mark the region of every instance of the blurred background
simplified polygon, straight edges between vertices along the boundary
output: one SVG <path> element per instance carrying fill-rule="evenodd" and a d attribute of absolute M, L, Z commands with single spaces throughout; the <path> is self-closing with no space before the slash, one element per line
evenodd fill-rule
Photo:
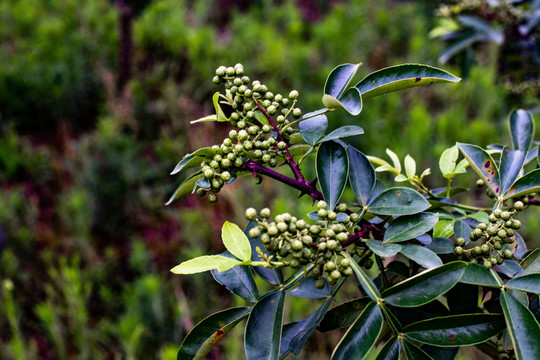
<path fill-rule="evenodd" d="M 338 64 L 363 62 L 359 76 L 393 64 L 416 62 L 438 66 L 464 78 L 461 83 L 414 89 L 370 100 L 359 117 L 330 114 L 330 129 L 352 123 L 362 126 L 367 133 L 352 142 L 368 154 L 383 157 L 388 146 L 402 158 L 408 153 L 417 160 L 419 168 L 431 167 L 433 174 L 426 180 L 432 187 L 444 186 L 437 167 L 441 151 L 459 141 L 483 145 L 508 142 L 506 115 L 517 106 L 538 112 L 538 57 L 537 1 L 281 0 L 152 0 L 3 0 L 0 4 L 0 359 L 175 359 L 181 341 L 194 324 L 218 309 L 243 304 L 205 274 L 183 277 L 170 274 L 169 269 L 190 257 L 221 252 L 220 228 L 226 219 L 245 226 L 244 209 L 250 206 L 301 215 L 309 211 L 311 202 L 266 179 L 259 187 L 248 177 L 224 188 L 216 207 L 193 195 L 163 206 L 183 177 L 168 175 L 183 155 L 200 147 L 219 143 L 228 131 L 227 125 L 206 123 L 190 126 L 189 121 L 213 113 L 211 95 L 218 90 L 211 80 L 217 66 L 242 63 L 252 79 L 261 79 L 276 93 L 298 89 L 303 112 L 319 109 L 326 75 Z M 298 358 L 326 359 L 342 334 L 315 335 Z M 239 326 L 207 358 L 212 359 L 243 359 L 242 330 Z M 297 298 L 289 303 L 286 316 L 295 321 L 308 315 L 310 302 Z M 539 246 L 538 213 L 533 210 L 523 234 L 530 245 Z M 462 178 L 463 185 L 474 187 L 475 176 Z M 485 201 L 480 189 L 474 201 Z"/>

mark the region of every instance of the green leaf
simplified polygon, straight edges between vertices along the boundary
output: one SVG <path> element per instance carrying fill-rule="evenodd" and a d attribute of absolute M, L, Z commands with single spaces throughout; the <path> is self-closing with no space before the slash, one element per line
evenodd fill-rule
<path fill-rule="evenodd" d="M 318 328 L 319 331 L 324 332 L 342 328 L 349 326 L 357 319 L 363 310 L 371 300 L 369 297 L 363 297 L 340 304 L 329 310 L 325 315 Z"/>
<path fill-rule="evenodd" d="M 221 272 L 231 268 L 242 263 L 238 260 L 218 255 L 205 255 L 181 263 L 170 270 L 172 272 L 176 274 L 192 274 L 216 269 Z"/>
<path fill-rule="evenodd" d="M 540 294 L 540 274 L 529 274 L 527 275 L 523 275 L 509 280 L 505 285 L 507 288 L 519 290 L 536 294 Z"/>
<path fill-rule="evenodd" d="M 300 284 L 293 289 L 287 292 L 287 295 L 291 295 L 305 298 L 318 299 L 325 298 L 331 295 L 332 288 L 325 280 L 325 286 L 320 289 L 315 286 L 316 281 L 314 277 L 307 277 L 299 283 Z"/>
<path fill-rule="evenodd" d="M 417 64 L 404 64 L 385 68 L 370 74 L 355 85 L 360 91 L 364 100 L 377 96 L 386 94 L 392 92 L 414 87 L 428 85 L 441 82 L 459 82 L 461 79 L 447 72 L 440 69 L 425 65 Z"/>
<path fill-rule="evenodd" d="M 401 347 L 404 348 L 405 352 L 406 355 L 408 360 L 434 360 L 421 349 L 412 343 L 405 339 L 405 340 L 400 341 L 401 343 Z"/>
<path fill-rule="evenodd" d="M 531 193 L 540 191 L 540 169 L 534 169 L 528 173 L 518 179 L 508 190 L 505 194 L 504 198 L 507 199 L 518 196 L 523 196 Z"/>
<path fill-rule="evenodd" d="M 461 220 L 456 220 L 454 223 L 454 234 L 456 239 L 461 237 L 465 239 L 467 245 L 470 241 L 470 234 L 472 233 L 472 229 L 471 228 L 465 221 Z"/>
<path fill-rule="evenodd" d="M 299 130 L 302 137 L 308 144 L 312 145 L 316 144 L 319 139 L 324 135 L 328 127 L 328 120 L 326 115 L 319 115 L 299 122 Z"/>
<path fill-rule="evenodd" d="M 438 214 L 428 213 L 421 213 L 413 215 L 402 216 L 393 221 L 386 230 L 384 236 L 384 242 L 394 243 L 401 242 L 412 239 L 424 234 L 435 226 L 438 220 Z"/>
<path fill-rule="evenodd" d="M 462 314 L 450 316 L 439 317 L 417 322 L 405 327 L 403 330 L 404 335 L 408 338 L 418 342 L 437 346 L 454 347 L 473 345 L 484 342 L 503 331 L 505 324 L 503 316 L 495 314 Z"/>
<path fill-rule="evenodd" d="M 465 36 L 461 36 L 448 47 L 441 55 L 438 60 L 439 63 L 444 64 L 452 57 L 456 54 L 468 47 L 475 42 L 484 41 L 488 38 L 486 34 L 480 33 L 469 33 L 467 32 Z"/>
<path fill-rule="evenodd" d="M 365 309 L 349 329 L 335 349 L 332 355 L 332 360 L 364 359 L 375 343 L 382 329 L 383 321 L 382 313 L 380 307 L 374 302 L 372 302 L 365 307 Z"/>
<path fill-rule="evenodd" d="M 527 111 L 520 109 L 514 111 L 510 114 L 509 121 L 509 125 L 510 133 L 512 138 L 512 142 L 514 149 L 524 151 L 522 152 L 527 152 L 531 146 L 534 134 L 534 121 L 532 115 Z"/>
<path fill-rule="evenodd" d="M 506 192 L 519 176 L 522 169 L 524 165 L 526 157 L 526 152 L 518 150 L 513 150 L 506 147 L 502 150 L 500 165 L 500 173 L 502 190 L 502 194 L 505 194 Z"/>
<path fill-rule="evenodd" d="M 404 165 L 407 177 L 410 179 L 414 178 L 414 177 L 416 174 L 416 163 L 414 159 L 409 155 L 407 154 L 404 159 Z"/>
<path fill-rule="evenodd" d="M 384 301 L 392 305 L 400 307 L 416 307 L 430 302 L 442 295 L 452 288 L 460 279 L 464 271 L 467 264 L 461 261 L 455 261 L 438 267 L 425 271 L 385 290 L 382 294 Z"/>
<path fill-rule="evenodd" d="M 349 259 L 352 268 L 362 288 L 365 292 L 372 300 L 377 301 L 380 296 L 380 292 L 369 277 L 362 269 L 354 259 L 348 253 L 344 252 L 342 254 L 345 258 Z"/>
<path fill-rule="evenodd" d="M 432 251 L 425 247 L 417 245 L 411 244 L 403 245 L 400 251 L 401 254 L 412 260 L 426 269 L 430 269 L 442 265 L 441 259 Z"/>
<path fill-rule="evenodd" d="M 346 125 L 335 130 L 330 133 L 323 138 L 318 141 L 318 143 L 320 143 L 332 140 L 336 140 L 342 138 L 359 135 L 364 134 L 364 130 L 361 127 L 353 125 Z"/>
<path fill-rule="evenodd" d="M 434 237 L 431 243 L 430 243 L 425 247 L 428 249 L 432 251 L 437 254 L 447 254 L 454 253 L 454 242 L 450 239 L 446 237 Z"/>
<path fill-rule="evenodd" d="M 217 92 L 213 95 L 213 103 L 216 113 L 218 123 L 219 122 L 225 122 L 229 120 L 221 108 L 220 104 L 219 106 L 219 100 L 220 94 L 221 93 Z"/>
<path fill-rule="evenodd" d="M 246 317 L 252 307 L 237 307 L 224 310 L 209 316 L 196 325 L 185 338 L 180 347 L 177 358 L 179 360 L 200 360 L 204 359 L 214 346 L 239 322 Z"/>
<path fill-rule="evenodd" d="M 392 215 L 394 216 L 407 215 L 419 213 L 429 208 L 430 206 L 429 202 L 419 193 L 409 188 L 401 187 L 393 187 L 382 192 L 373 200 L 369 206 L 369 211 L 375 214 L 384 215 Z"/>
<path fill-rule="evenodd" d="M 354 88 L 348 88 L 344 93 L 339 99 L 337 99 L 328 94 L 324 94 L 322 100 L 323 105 L 330 109 L 335 109 L 342 108 L 354 116 L 358 115 L 362 110 L 363 103 L 361 95 L 358 89 Z"/>
<path fill-rule="evenodd" d="M 523 260 L 520 265 L 524 270 L 522 275 L 526 275 L 536 273 L 540 273 L 540 249 L 534 249 L 533 251 L 526 256 Z"/>
<path fill-rule="evenodd" d="M 349 181 L 357 200 L 361 206 L 367 205 L 369 199 L 375 185 L 376 179 L 375 171 L 369 160 L 362 152 L 351 146 L 347 146 L 347 151 L 349 162 Z"/>
<path fill-rule="evenodd" d="M 401 344 L 398 340 L 396 336 L 395 336 L 388 340 L 377 356 L 376 360 L 399 360 L 399 357 L 401 349 Z"/>
<path fill-rule="evenodd" d="M 222 231 L 222 240 L 227 250 L 239 259 L 243 261 L 247 261 L 251 259 L 251 248 L 250 243 L 247 237 L 244 233 L 236 224 L 227 221 L 223 224 Z"/>
<path fill-rule="evenodd" d="M 235 266 L 227 271 L 221 272 L 214 270 L 211 271 L 212 275 L 217 282 L 223 285 L 231 292 L 249 302 L 253 303 L 257 301 L 259 297 L 257 287 L 250 269 L 248 266 L 242 265 L 240 266 Z M 220 255 L 223 256 L 233 258 L 234 256 L 227 251 Z"/>
<path fill-rule="evenodd" d="M 170 174 L 170 175 L 174 175 L 178 173 L 183 169 L 186 168 L 186 169 L 190 168 L 195 167 L 201 164 L 204 159 L 201 157 L 197 157 L 193 155 L 188 154 L 178 163 L 174 169 Z"/>
<path fill-rule="evenodd" d="M 291 352 L 298 355 L 310 336 L 315 330 L 324 317 L 332 303 L 334 299 L 331 297 L 323 303 L 323 305 L 316 310 L 312 315 L 307 318 L 284 326 L 280 354 L 280 358 L 284 357 L 287 353 Z"/>
<path fill-rule="evenodd" d="M 336 67 L 331 71 L 326 80 L 324 90 L 324 94 L 327 94 L 337 99 L 340 98 L 347 88 L 350 82 L 356 73 L 361 64 L 343 64 Z"/>
<path fill-rule="evenodd" d="M 165 205 L 169 205 L 175 200 L 192 192 L 198 180 L 204 177 L 202 170 L 199 170 L 183 181 L 178 187 L 173 194 L 165 204 Z"/>
<path fill-rule="evenodd" d="M 348 175 L 348 160 L 346 151 L 341 145 L 331 140 L 320 145 L 317 155 L 316 162 L 316 168 L 318 180 L 325 200 L 328 204 L 329 209 L 334 209 L 339 200 L 340 199 L 345 187 Z"/>
<path fill-rule="evenodd" d="M 501 184 L 498 169 L 492 157 L 485 151 L 478 146 L 460 143 L 458 143 L 458 147 L 474 170 L 490 187 L 497 197 L 501 195 Z"/>
<path fill-rule="evenodd" d="M 449 237 L 453 235 L 454 231 L 454 220 L 448 219 L 441 219 L 435 224 L 433 232 L 433 237 Z"/>
<path fill-rule="evenodd" d="M 443 176 L 446 177 L 450 177 L 450 178 L 454 176 L 454 171 L 456 167 L 459 154 L 459 151 L 456 145 L 454 145 L 443 152 L 439 160 L 439 167 Z"/>
<path fill-rule="evenodd" d="M 207 122 L 216 121 L 218 120 L 217 115 L 213 114 L 213 115 L 206 116 L 202 118 L 197 119 L 197 120 L 190 121 L 190 124 L 193 124 L 203 122 Z"/>
<path fill-rule="evenodd" d="M 397 173 L 400 173 L 401 171 L 401 164 L 399 159 L 396 153 L 395 153 L 391 150 L 387 148 L 386 151 L 387 154 L 391 159 L 393 163 L 394 168 L 396 169 Z"/>
<path fill-rule="evenodd" d="M 306 144 L 296 144 L 298 145 L 294 145 L 289 148 L 289 153 L 294 157 L 301 157 L 306 156 L 314 150 L 313 146 Z"/>
<path fill-rule="evenodd" d="M 282 333 L 283 310 L 285 295 L 285 291 L 273 291 L 264 296 L 256 303 L 251 312 L 246 326 L 245 335 L 245 348 L 247 359 L 278 359 Z"/>
<path fill-rule="evenodd" d="M 511 295 L 501 290 L 500 301 L 503 311 L 507 327 L 514 349 L 517 360 L 533 360 L 540 359 L 540 342 L 537 340 L 540 339 L 540 326 L 531 311 L 524 306 Z"/>
<path fill-rule="evenodd" d="M 371 239 L 366 240 L 366 244 L 373 252 L 379 256 L 384 257 L 390 257 L 396 255 L 400 251 L 402 247 L 398 244 L 388 243 L 383 243 L 382 241 Z"/>
<path fill-rule="evenodd" d="M 460 280 L 461 283 L 465 283 L 490 287 L 501 287 L 495 276 L 491 271 L 486 269 L 482 266 L 474 263 L 468 263 L 464 273 Z"/>

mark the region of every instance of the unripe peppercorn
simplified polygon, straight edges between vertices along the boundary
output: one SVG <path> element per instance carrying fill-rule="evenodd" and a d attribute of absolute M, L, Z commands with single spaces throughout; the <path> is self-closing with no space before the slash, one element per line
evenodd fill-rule
<path fill-rule="evenodd" d="M 513 255 L 511 250 L 504 250 L 503 253 L 503 257 L 507 259 L 513 258 L 512 257 Z"/>
<path fill-rule="evenodd" d="M 284 150 L 287 146 L 287 144 L 283 141 L 279 141 L 277 145 L 279 150 Z"/>
<path fill-rule="evenodd" d="M 278 222 L 276 226 L 277 226 L 278 231 L 282 233 L 287 231 L 288 229 L 288 225 L 284 222 Z"/>
<path fill-rule="evenodd" d="M 242 166 L 244 162 L 243 161 L 241 158 L 236 158 L 234 161 L 235 168 L 236 167 L 238 168 Z"/>
<path fill-rule="evenodd" d="M 252 227 L 254 228 L 250 229 L 248 233 L 251 238 L 255 238 L 259 236 L 260 235 L 260 231 L 258 227 Z"/>
<path fill-rule="evenodd" d="M 502 213 L 502 210 L 500 209 L 495 209 L 493 212 L 494 215 L 498 218 L 500 218 Z"/>
<path fill-rule="evenodd" d="M 299 95 L 298 91 L 294 90 L 293 90 L 289 93 L 289 97 L 291 100 L 295 100 L 297 99 Z"/>
<path fill-rule="evenodd" d="M 212 193 L 211 192 L 208 196 L 208 201 L 211 203 L 216 203 L 218 200 L 218 198 L 216 194 Z"/>
<path fill-rule="evenodd" d="M 338 205 L 336 209 L 339 212 L 343 212 L 347 211 L 347 205 L 344 203 L 342 203 Z"/>
<path fill-rule="evenodd" d="M 321 229 L 318 225 L 311 225 L 309 229 L 309 232 L 312 234 L 316 235 L 320 233 Z"/>
<path fill-rule="evenodd" d="M 494 214 L 490 214 L 488 218 L 491 223 L 493 223 L 497 222 L 497 218 Z"/>
<path fill-rule="evenodd" d="M 349 276 L 353 274 L 353 269 L 350 267 L 348 267 L 343 269 L 342 274 L 345 276 Z"/>
<path fill-rule="evenodd" d="M 225 182 L 230 180 L 231 178 L 231 174 L 227 171 L 225 171 L 221 173 L 220 177 L 224 182 L 225 180 Z"/>
<path fill-rule="evenodd" d="M 460 246 L 456 246 L 454 250 L 454 252 L 458 255 L 464 254 L 463 253 L 464 249 Z"/>
<path fill-rule="evenodd" d="M 485 231 L 487 228 L 487 224 L 485 223 L 480 223 L 477 225 L 477 229 L 479 229 L 483 231 Z"/>
<path fill-rule="evenodd" d="M 205 170 L 204 173 L 205 178 L 209 179 L 213 177 L 214 175 L 214 171 L 211 169 L 209 168 Z"/>
<path fill-rule="evenodd" d="M 516 201 L 513 206 L 515 210 L 519 211 L 523 210 L 524 206 L 524 203 L 521 201 Z"/>
<path fill-rule="evenodd" d="M 207 191 L 203 188 L 198 188 L 197 191 L 196 190 L 198 196 L 202 197 L 206 195 Z"/>
<path fill-rule="evenodd" d="M 278 234 L 279 232 L 278 228 L 274 225 L 273 225 L 269 227 L 267 232 L 268 232 L 269 235 L 273 236 Z"/>
<path fill-rule="evenodd" d="M 251 208 L 246 209 L 245 213 L 245 217 L 249 220 L 255 220 L 257 216 L 257 212 L 256 209 L 251 207 Z"/>
<path fill-rule="evenodd" d="M 225 69 L 227 70 L 225 71 L 228 76 L 232 76 L 235 75 L 235 69 L 233 67 L 229 67 Z"/>
<path fill-rule="evenodd" d="M 332 221 L 336 220 L 337 216 L 337 213 L 333 211 L 329 211 L 327 215 L 327 218 Z"/>
<path fill-rule="evenodd" d="M 317 207 L 319 209 L 326 209 L 327 207 L 327 203 L 325 201 L 321 200 L 319 202 L 318 200 Z"/>
<path fill-rule="evenodd" d="M 477 238 L 481 237 L 483 233 L 482 230 L 481 230 L 477 228 L 471 233 Z"/>
<path fill-rule="evenodd" d="M 490 261 L 486 260 L 484 260 L 483 265 L 484 268 L 488 270 L 492 268 L 492 263 Z"/>
<path fill-rule="evenodd" d="M 303 249 L 303 245 L 302 241 L 298 240 L 294 240 L 291 245 L 292 249 L 297 251 Z"/>
<path fill-rule="evenodd" d="M 484 243 L 481 247 L 481 252 L 485 254 L 489 253 L 490 252 L 490 248 L 489 245 L 485 244 Z"/>
<path fill-rule="evenodd" d="M 320 279 L 317 279 L 315 283 L 315 287 L 319 289 L 323 289 L 325 286 L 326 285 L 324 280 L 322 278 L 318 278 Z"/>
<path fill-rule="evenodd" d="M 340 242 L 345 242 L 348 238 L 348 234 L 345 232 L 341 232 L 336 235 L 336 239 Z"/>
<path fill-rule="evenodd" d="M 293 117 L 298 118 L 302 115 L 302 113 L 301 109 L 297 108 L 295 108 L 292 113 L 293 115 Z"/>
<path fill-rule="evenodd" d="M 260 215 L 261 217 L 266 219 L 270 217 L 271 216 L 271 212 L 269 208 L 264 208 L 260 211 Z"/>
<path fill-rule="evenodd" d="M 511 215 L 511 213 L 507 211 L 505 211 L 501 213 L 501 219 L 505 220 L 505 221 L 510 219 Z"/>
<path fill-rule="evenodd" d="M 464 238 L 460 237 L 461 238 L 457 238 L 456 241 L 456 245 L 461 246 L 465 245 L 466 242 Z"/>

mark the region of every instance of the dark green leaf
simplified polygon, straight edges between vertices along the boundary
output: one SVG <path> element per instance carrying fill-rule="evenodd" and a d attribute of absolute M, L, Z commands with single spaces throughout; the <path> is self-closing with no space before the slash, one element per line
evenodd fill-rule
<path fill-rule="evenodd" d="M 526 195 L 531 193 L 540 191 L 540 169 L 535 169 L 521 177 L 516 181 L 514 183 L 505 194 L 505 200 L 513 197 Z"/>
<path fill-rule="evenodd" d="M 521 170 L 523 167 L 525 161 L 526 153 L 523 151 L 517 150 L 513 150 L 506 147 L 502 150 L 500 169 L 501 182 L 502 190 L 502 194 L 505 194 L 506 192 L 516 180 L 520 174 Z"/>
<path fill-rule="evenodd" d="M 509 123 L 510 133 L 512 137 L 512 142 L 514 149 L 524 151 L 522 152 L 527 152 L 532 144 L 532 140 L 534 135 L 534 121 L 532 115 L 528 112 L 524 110 L 519 109 L 514 111 L 510 114 Z"/>
<path fill-rule="evenodd" d="M 514 289 L 537 294 L 540 294 L 540 274 L 530 274 L 528 275 L 523 275 L 509 280 L 505 285 L 507 288 Z"/>
<path fill-rule="evenodd" d="M 418 245 L 410 244 L 405 244 L 407 245 L 402 245 L 402 249 L 400 251 L 401 254 L 412 260 L 426 269 L 430 269 L 442 265 L 442 261 L 435 253 L 428 249 L 424 247 Z"/>
<path fill-rule="evenodd" d="M 179 360 L 203 359 L 210 351 L 223 337 L 230 330 L 249 313 L 252 307 L 238 307 L 225 310 L 211 315 L 203 320 L 194 327 L 185 338 L 180 347 L 177 358 Z"/>
<path fill-rule="evenodd" d="M 358 115 L 362 110 L 363 103 L 362 102 L 362 98 L 359 90 L 353 87 L 346 90 L 342 96 L 338 99 L 335 98 L 327 94 L 323 95 L 322 101 L 324 106 L 330 109 L 344 108 L 349 113 L 354 116 Z"/>
<path fill-rule="evenodd" d="M 382 293 L 382 296 L 386 302 L 392 305 L 402 307 L 413 307 L 425 304 L 435 299 L 449 290 L 459 281 L 468 263 L 459 261 L 455 261 L 421 273 L 389 288 Z"/>
<path fill-rule="evenodd" d="M 434 359 L 439 360 L 455 360 L 457 354 L 460 348 L 454 347 L 442 348 L 440 347 L 427 345 L 423 345 L 422 350 L 429 356 Z"/>
<path fill-rule="evenodd" d="M 395 255 L 402 249 L 401 245 L 397 244 L 389 243 L 384 243 L 381 241 L 372 239 L 368 239 L 366 244 L 373 252 L 379 256 L 384 257 L 390 257 Z"/>
<path fill-rule="evenodd" d="M 380 307 L 374 302 L 372 302 L 365 307 L 365 309 L 349 329 L 335 349 L 332 355 L 332 359 L 336 360 L 361 359 L 363 360 L 375 343 L 382 329 L 383 321 L 382 313 Z"/>
<path fill-rule="evenodd" d="M 425 247 L 437 254 L 446 254 L 453 253 L 454 251 L 454 243 L 451 239 L 444 237 L 437 237 L 439 238 L 434 238 L 430 244 Z"/>
<path fill-rule="evenodd" d="M 524 240 L 520 234 L 516 232 L 515 234 L 515 238 L 516 242 L 514 254 L 513 256 L 517 259 L 522 259 L 522 258 L 527 251 L 527 246 Z"/>
<path fill-rule="evenodd" d="M 449 347 L 471 345 L 481 343 L 498 334 L 505 328 L 504 318 L 500 315 L 490 314 L 463 314 L 451 316 L 440 317 L 422 321 L 409 325 L 403 329 L 404 335 L 410 339 L 423 343 L 432 345 Z"/>
<path fill-rule="evenodd" d="M 405 64 L 385 68 L 370 74 L 354 86 L 360 90 L 363 99 L 367 99 L 392 92 L 414 87 L 427 85 L 440 82 L 459 82 L 461 79 L 447 72 L 440 69 L 425 65 L 417 64 Z"/>
<path fill-rule="evenodd" d="M 461 220 L 458 220 L 454 222 L 454 235 L 456 239 L 459 238 L 464 238 L 467 245 L 470 241 L 470 234 L 472 233 L 472 229 L 471 228 L 465 221 Z"/>
<path fill-rule="evenodd" d="M 349 181 L 356 197 L 361 206 L 367 205 L 369 199 L 375 185 L 376 179 L 375 170 L 366 156 L 361 152 L 352 146 L 348 146 L 347 150 L 349 162 Z"/>
<path fill-rule="evenodd" d="M 396 243 L 416 238 L 430 230 L 434 227 L 438 220 L 438 214 L 428 213 L 420 213 L 415 215 L 401 216 L 392 222 L 387 229 L 384 235 L 384 242 Z"/>
<path fill-rule="evenodd" d="M 324 317 L 333 301 L 333 298 L 330 298 L 324 302 L 322 306 L 309 317 L 294 323 L 284 325 L 280 354 L 280 358 L 291 352 L 298 355 L 305 344 L 309 337 L 315 330 Z"/>
<path fill-rule="evenodd" d="M 315 287 L 316 280 L 312 277 L 306 277 L 298 286 L 291 290 L 286 293 L 289 295 L 293 295 L 299 297 L 317 299 L 324 298 L 328 297 L 331 293 L 331 287 L 325 280 L 325 286 L 321 289 Z"/>
<path fill-rule="evenodd" d="M 338 202 L 344 190 L 348 175 L 348 161 L 346 152 L 344 148 L 333 140 L 320 145 L 317 155 L 316 164 L 317 175 L 321 190 L 325 199 L 328 204 L 329 209 L 334 209 Z"/>
<path fill-rule="evenodd" d="M 495 277 L 496 275 L 482 266 L 477 264 L 472 263 L 468 263 L 464 273 L 460 280 L 461 283 L 471 284 L 492 287 L 500 287 L 499 283 Z"/>
<path fill-rule="evenodd" d="M 350 82 L 356 73 L 361 64 L 343 64 L 334 68 L 328 76 L 325 85 L 324 90 L 324 94 L 328 94 L 337 99 L 339 99 L 347 88 Z"/>
<path fill-rule="evenodd" d="M 506 260 L 502 263 L 504 264 L 497 265 L 498 269 L 502 271 L 504 274 L 510 278 L 513 278 L 517 276 L 521 276 L 523 272 L 523 270 L 517 262 L 513 260 Z"/>
<path fill-rule="evenodd" d="M 265 268 L 261 266 L 254 266 L 253 268 L 254 272 L 267 282 L 273 285 L 283 284 L 283 276 L 282 272 L 280 268 Z M 249 236 L 249 230 L 254 227 L 258 226 L 256 222 L 250 220 L 244 232 L 249 239 L 252 251 L 252 261 L 259 261 L 261 260 L 256 250 L 258 248 L 269 257 L 271 255 L 265 248 L 259 238 L 253 238 Z"/>
<path fill-rule="evenodd" d="M 540 359 L 540 328 L 539 324 L 530 310 L 524 306 L 511 295 L 501 290 L 500 299 L 501 307 L 502 307 L 508 331 L 514 348 L 515 354 L 518 360 L 533 360 Z"/>
<path fill-rule="evenodd" d="M 302 137 L 306 142 L 308 144 L 312 145 L 316 144 L 319 139 L 324 135 L 328 127 L 328 120 L 326 115 L 319 115 L 302 121 L 298 124 L 300 133 Z"/>
<path fill-rule="evenodd" d="M 196 183 L 200 179 L 204 177 L 202 170 L 199 170 L 181 183 L 178 187 L 173 194 L 165 204 L 165 205 L 169 205 L 176 199 L 191 193 L 194 189 Z"/>
<path fill-rule="evenodd" d="M 522 274 L 522 275 L 526 275 L 536 273 L 540 273 L 540 249 L 535 249 L 525 257 L 521 263 L 521 266 L 524 270 Z"/>
<path fill-rule="evenodd" d="M 255 303 L 258 299 L 258 291 L 249 267 L 244 265 L 236 266 L 224 272 L 219 272 L 216 270 L 211 271 L 212 275 L 217 282 L 223 285 L 234 294 L 249 302 Z M 236 258 L 227 251 L 219 255 L 231 258 Z"/>
<path fill-rule="evenodd" d="M 321 143 L 332 140 L 353 136 L 364 134 L 364 131 L 361 127 L 353 125 L 348 125 L 341 127 L 333 131 L 317 142 Z"/>
<path fill-rule="evenodd" d="M 421 349 L 406 339 L 403 340 L 401 340 L 401 344 L 402 348 L 404 348 L 408 360 L 434 360 Z"/>
<path fill-rule="evenodd" d="M 369 206 L 369 211 L 375 214 L 384 215 L 390 215 L 397 216 L 414 214 L 419 213 L 429 208 L 430 204 L 421 194 L 409 188 L 401 187 L 393 187 L 382 192 L 373 200 Z"/>
<path fill-rule="evenodd" d="M 368 303 L 370 303 L 371 299 L 367 297 L 363 297 L 340 304 L 329 310 L 324 317 L 318 328 L 319 331 L 324 332 L 349 326 L 356 320 Z"/>
<path fill-rule="evenodd" d="M 401 343 L 396 339 L 398 338 L 394 336 L 389 340 L 386 343 L 379 353 L 376 359 L 377 360 L 399 360 L 399 357 L 401 349 Z"/>
<path fill-rule="evenodd" d="M 285 291 L 273 291 L 264 296 L 256 303 L 251 312 L 246 325 L 245 336 L 245 348 L 247 359 L 278 359 L 282 332 L 283 308 L 285 296 Z"/>
<path fill-rule="evenodd" d="M 458 147 L 476 173 L 487 183 L 497 197 L 501 195 L 501 182 L 497 166 L 492 158 L 488 153 L 478 146 L 460 143 L 457 143 Z"/>
<path fill-rule="evenodd" d="M 372 300 L 377 301 L 380 296 L 380 292 L 369 277 L 362 269 L 349 253 L 343 252 L 343 256 L 349 259 L 352 268 L 362 288 L 366 293 Z"/>

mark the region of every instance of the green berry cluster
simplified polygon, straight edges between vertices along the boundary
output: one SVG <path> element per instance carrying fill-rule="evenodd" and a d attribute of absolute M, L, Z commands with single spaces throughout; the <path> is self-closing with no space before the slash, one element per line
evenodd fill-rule
<path fill-rule="evenodd" d="M 270 92 L 267 86 L 256 80 L 252 82 L 248 76 L 244 75 L 244 69 L 241 64 L 237 64 L 233 67 L 219 66 L 212 82 L 224 85 L 226 93 L 220 95 L 220 103 L 229 106 L 230 115 L 227 121 L 237 129 L 231 130 L 221 144 L 212 146 L 213 157 L 201 163 L 201 169 L 206 180 L 202 183 L 198 183 L 197 193 L 201 196 L 205 196 L 210 191 L 208 198 L 211 203 L 217 201 L 217 194 L 225 183 L 233 181 L 235 177 L 235 171 L 242 167 L 246 160 L 250 159 L 264 166 L 276 167 L 278 163 L 278 159 L 289 146 L 289 137 L 294 131 L 290 118 L 300 118 L 302 114 L 301 109 L 295 107 L 299 95 L 296 90 L 291 91 L 288 97 Z"/>
<path fill-rule="evenodd" d="M 455 244 L 455 253 L 460 256 L 465 256 L 473 262 L 477 263 L 481 262 L 486 269 L 490 269 L 494 265 L 502 264 L 505 259 L 510 259 L 513 255 L 513 251 L 509 248 L 504 246 L 514 243 L 515 239 L 515 231 L 521 227 L 521 222 L 513 217 L 518 211 L 524 208 L 523 202 L 517 201 L 514 205 L 514 210 L 506 210 L 496 209 L 489 216 L 489 223 L 480 222 L 470 234 L 470 238 L 471 242 L 478 241 L 482 243 L 468 249 L 464 249 L 466 242 L 464 238 L 457 238 Z"/>
<path fill-rule="evenodd" d="M 280 214 L 271 219 L 271 214 L 269 208 L 264 208 L 259 213 L 253 208 L 246 209 L 246 219 L 257 222 L 258 226 L 251 229 L 248 234 L 254 238 L 259 237 L 266 250 L 274 254 L 278 260 L 296 269 L 311 263 L 316 265 L 312 271 L 312 275 L 316 280 L 316 286 L 320 288 L 324 287 L 325 283 L 321 276 L 326 276 L 329 283 L 334 285 L 342 276 L 350 276 L 353 272 L 349 260 L 341 256 L 342 246 L 358 228 L 356 223 L 359 219 L 359 215 L 355 213 L 347 214 L 348 210 L 346 204 L 341 204 L 336 207 L 335 211 L 327 210 L 327 203 L 323 201 L 317 203 L 319 220 L 314 224 L 308 224 L 305 220 L 299 219 L 287 213 Z"/>

